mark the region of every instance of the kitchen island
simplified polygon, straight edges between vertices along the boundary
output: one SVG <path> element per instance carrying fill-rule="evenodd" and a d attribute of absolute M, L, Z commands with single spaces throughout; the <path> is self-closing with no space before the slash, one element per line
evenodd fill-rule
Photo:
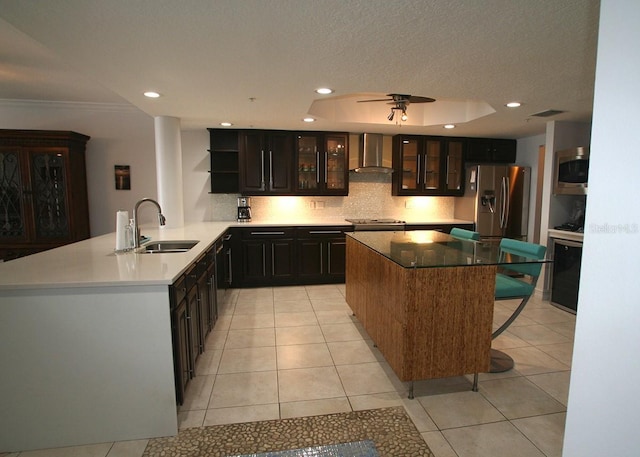
<path fill-rule="evenodd" d="M 410 383 L 410 398 L 412 394 L 413 381 L 483 372 L 489 371 L 494 299 L 495 278 L 499 261 L 495 246 L 486 246 L 479 242 L 463 241 L 437 231 L 414 231 L 410 232 L 358 232 L 347 235 L 346 296 L 347 302 L 400 380 Z"/>

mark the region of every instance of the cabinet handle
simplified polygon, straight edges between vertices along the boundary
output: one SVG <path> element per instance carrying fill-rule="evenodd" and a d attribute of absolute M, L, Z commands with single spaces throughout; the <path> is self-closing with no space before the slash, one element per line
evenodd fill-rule
<path fill-rule="evenodd" d="M 270 149 L 269 154 L 269 190 L 273 190 L 273 153 Z"/>
<path fill-rule="evenodd" d="M 451 156 L 447 155 L 446 164 L 446 172 L 445 183 L 448 190 L 449 180 L 450 162 L 450 157 Z"/>
<path fill-rule="evenodd" d="M 325 171 L 325 185 L 328 181 L 328 150 L 325 150 Z"/>
<path fill-rule="evenodd" d="M 228 241 L 232 238 L 232 234 L 227 234 L 229 235 L 225 235 L 223 238 L 224 241 Z"/>
<path fill-rule="evenodd" d="M 250 232 L 251 235 L 283 235 L 286 233 L 283 231 L 264 232 L 260 231 L 262 232 Z"/>
<path fill-rule="evenodd" d="M 323 273 L 324 273 L 324 269 L 323 254 L 323 244 L 320 244 L 320 268 L 321 266 L 320 272 Z"/>
<path fill-rule="evenodd" d="M 265 165 L 264 150 L 261 150 L 261 186 L 260 190 L 265 190 Z"/>
<path fill-rule="evenodd" d="M 310 233 L 308 234 L 341 234 L 342 232 L 343 231 L 335 230 L 316 230 L 318 231 L 313 230 L 308 232 Z"/>
<path fill-rule="evenodd" d="M 328 243 L 327 246 L 327 272 L 325 273 L 331 273 L 330 268 L 331 270 L 331 243 Z"/>
<path fill-rule="evenodd" d="M 427 156 L 425 153 L 424 158 L 424 168 L 423 187 L 426 188 L 427 186 L 427 176 L 429 172 L 427 165 Z"/>
<path fill-rule="evenodd" d="M 229 285 L 232 284 L 233 280 L 232 256 L 232 252 L 230 248 L 227 252 L 228 262 L 228 281 Z"/>
<path fill-rule="evenodd" d="M 316 150 L 316 182 L 319 183 L 320 183 L 320 155 L 319 151 Z"/>
<path fill-rule="evenodd" d="M 263 269 L 263 276 L 266 276 L 266 253 L 265 246 L 263 243 L 262 247 L 262 251 L 263 251 L 262 255 L 263 255 L 262 259 L 263 259 L 262 265 Z"/>
<path fill-rule="evenodd" d="M 275 247 L 272 243 L 271 248 L 271 274 L 273 275 L 275 271 Z"/>
<path fill-rule="evenodd" d="M 416 188 L 418 188 L 419 183 L 419 179 L 421 172 L 421 164 L 420 155 L 417 155 L 416 161 L 417 163 L 417 171 L 415 180 L 416 182 Z"/>

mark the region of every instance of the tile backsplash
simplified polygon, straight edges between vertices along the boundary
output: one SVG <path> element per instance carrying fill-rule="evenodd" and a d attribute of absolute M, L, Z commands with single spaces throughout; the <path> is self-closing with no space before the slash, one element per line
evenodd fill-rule
<path fill-rule="evenodd" d="M 360 174 L 350 171 L 349 182 L 349 195 L 345 197 L 326 196 L 292 197 L 267 197 L 251 196 L 252 217 L 256 220 L 272 220 L 281 217 L 288 220 L 298 218 L 306 220 L 317 220 L 343 218 L 392 218 L 410 221 L 421 221 L 453 219 L 455 201 L 453 197 L 403 197 L 391 195 L 391 175 L 379 173 Z M 235 220 L 236 214 L 237 195 L 212 194 L 211 220 Z"/>

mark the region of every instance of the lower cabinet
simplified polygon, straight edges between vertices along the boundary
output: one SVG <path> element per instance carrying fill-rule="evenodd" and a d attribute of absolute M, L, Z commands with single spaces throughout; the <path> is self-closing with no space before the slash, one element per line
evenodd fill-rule
<path fill-rule="evenodd" d="M 182 274 L 169 289 L 170 293 L 172 334 L 176 396 L 177 403 L 182 404 L 184 400 L 184 394 L 188 383 L 196 374 L 195 366 L 198 356 L 204 352 L 206 337 L 213 327 L 217 318 L 217 295 L 215 275 L 215 244 Z"/>
<path fill-rule="evenodd" d="M 345 231 L 350 230 L 343 227 L 316 227 L 308 229 L 298 229 L 296 242 L 298 266 L 298 283 L 311 284 L 337 283 L 344 282 L 345 276 L 345 266 L 346 246 Z"/>
<path fill-rule="evenodd" d="M 337 283 L 345 281 L 345 232 L 352 230 L 352 225 L 330 227 L 324 226 L 311 226 L 297 229 L 290 226 L 243 228 L 233 228 L 229 230 L 233 240 L 230 248 L 233 253 L 231 287 L 245 287 Z"/>
<path fill-rule="evenodd" d="M 296 273 L 295 268 L 295 246 L 294 241 L 295 229 L 288 227 L 262 227 L 247 229 L 236 229 L 235 234 L 236 242 L 233 257 L 233 287 L 291 284 L 295 282 Z"/>
<path fill-rule="evenodd" d="M 170 287 L 170 293 L 172 305 L 171 319 L 172 325 L 172 334 L 176 396 L 177 403 L 182 404 L 184 400 L 184 391 L 188 382 L 191 378 L 190 365 L 189 328 L 189 320 L 187 314 L 187 307 L 186 290 L 184 282 L 184 275 Z"/>

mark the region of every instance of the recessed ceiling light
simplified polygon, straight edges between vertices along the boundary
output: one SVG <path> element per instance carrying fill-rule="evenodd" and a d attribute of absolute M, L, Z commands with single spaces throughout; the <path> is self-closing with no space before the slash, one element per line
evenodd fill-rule
<path fill-rule="evenodd" d="M 316 120 L 316 119 L 311 117 L 307 117 L 302 119 L 304 120 L 302 121 L 310 123 L 312 122 L 315 122 Z"/>
<path fill-rule="evenodd" d="M 144 91 L 144 96 L 148 97 L 149 98 L 158 98 L 161 96 L 158 92 L 152 91 L 146 91 L 145 93 Z"/>
<path fill-rule="evenodd" d="M 519 102 L 513 101 L 515 102 L 510 102 L 505 104 L 506 107 L 511 108 L 516 108 L 521 106 L 522 104 L 523 103 Z"/>
<path fill-rule="evenodd" d="M 228 122 L 221 122 L 220 125 L 225 127 L 229 127 L 233 125 L 232 123 Z"/>
<path fill-rule="evenodd" d="M 332 89 L 328 88 L 319 88 L 314 91 L 319 94 L 324 95 L 330 94 L 334 92 Z"/>
<path fill-rule="evenodd" d="M 454 129 L 456 126 L 453 124 L 447 124 L 443 126 L 445 129 Z"/>

